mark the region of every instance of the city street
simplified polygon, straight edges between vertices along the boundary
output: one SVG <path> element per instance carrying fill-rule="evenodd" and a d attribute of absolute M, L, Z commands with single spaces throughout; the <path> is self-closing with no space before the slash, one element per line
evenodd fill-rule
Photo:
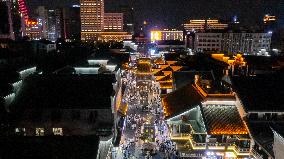
<path fill-rule="evenodd" d="M 121 141 L 120 146 L 112 157 L 120 159 L 125 158 L 141 159 L 148 158 L 156 159 L 167 158 L 175 158 L 173 154 L 176 154 L 175 146 L 176 145 L 169 140 L 167 127 L 164 122 L 163 111 L 161 104 L 159 84 L 156 83 L 152 74 L 148 74 L 144 76 L 139 75 L 139 78 L 137 78 L 137 74 L 132 70 L 127 73 L 126 77 L 127 79 L 126 90 L 124 95 L 124 99 L 128 102 L 128 109 Z"/>

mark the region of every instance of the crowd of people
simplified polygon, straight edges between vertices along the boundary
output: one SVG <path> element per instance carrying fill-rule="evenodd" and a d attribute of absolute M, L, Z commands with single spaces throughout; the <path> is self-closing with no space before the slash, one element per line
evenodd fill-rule
<path fill-rule="evenodd" d="M 153 126 L 155 130 L 154 135 L 154 141 L 150 140 L 159 154 L 163 158 L 172 158 L 176 153 L 176 144 L 169 140 L 167 126 L 164 120 L 163 111 L 161 103 L 160 92 L 159 84 L 158 84 L 152 80 L 155 79 L 150 76 L 149 80 L 144 78 L 142 79 L 138 79 L 134 72 L 129 71 L 125 73 L 125 77 L 126 77 L 123 81 L 125 88 L 123 99 L 127 101 L 128 107 L 127 115 L 125 119 L 125 128 L 123 134 L 123 144 L 121 144 L 121 148 L 124 158 L 132 158 L 138 154 L 143 155 L 143 143 L 149 142 L 141 137 L 145 134 L 144 129 L 145 124 Z M 152 158 L 152 154 L 147 151 L 144 154 L 144 158 Z"/>

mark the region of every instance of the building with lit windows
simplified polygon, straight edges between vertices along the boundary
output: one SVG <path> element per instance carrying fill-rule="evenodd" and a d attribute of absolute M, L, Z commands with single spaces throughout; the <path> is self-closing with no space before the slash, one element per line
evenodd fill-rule
<path fill-rule="evenodd" d="M 104 31 L 115 31 L 122 32 L 123 30 L 123 13 L 104 13 Z"/>
<path fill-rule="evenodd" d="M 162 30 L 153 30 L 150 32 L 151 36 L 151 41 L 168 40 L 174 40 L 183 41 L 184 37 L 183 36 L 183 31 L 172 29 L 168 30 L 170 29 L 166 29 Z"/>
<path fill-rule="evenodd" d="M 241 118 L 236 101 L 236 98 L 233 92 L 228 89 L 224 91 L 219 90 L 211 84 L 204 81 L 202 76 L 197 75 L 193 77 L 193 83 L 186 84 L 170 93 L 166 94 L 162 99 L 162 102 L 164 110 L 165 118 L 169 128 L 171 141 L 176 142 L 180 157 L 195 158 L 193 157 L 221 158 L 219 157 L 228 158 L 247 158 L 250 156 L 251 144 L 252 141 L 249 135 L 249 131 L 244 120 Z M 225 85 L 221 85 L 221 87 L 229 87 Z"/>
<path fill-rule="evenodd" d="M 132 35 L 127 33 L 128 32 L 123 32 L 123 14 L 121 13 L 104 13 L 104 1 L 102 0 L 81 0 L 81 5 L 80 9 L 81 17 L 81 40 L 86 41 L 95 41 L 97 40 L 106 42 L 109 41 L 122 41 L 126 39 L 132 39 Z"/>
<path fill-rule="evenodd" d="M 98 37 L 98 33 L 104 30 L 104 0 L 80 0 L 80 6 L 81 26 L 81 40 L 85 41 L 92 40 L 96 40 Z"/>
<path fill-rule="evenodd" d="M 212 51 L 221 51 L 222 47 L 222 33 L 201 33 L 197 32 L 196 34 L 195 32 L 195 40 L 194 45 L 195 43 L 194 50 L 199 52 Z"/>
<path fill-rule="evenodd" d="M 55 22 L 54 26 L 55 30 L 55 37 L 57 38 L 61 38 L 67 41 L 72 41 L 81 39 L 81 27 L 80 8 L 75 6 L 76 7 L 71 6 L 73 7 L 68 7 L 57 9 L 55 11 Z M 48 23 L 51 24 L 53 23 Z"/>
<path fill-rule="evenodd" d="M 199 31 L 203 32 L 201 31 L 212 30 L 224 30 L 228 28 L 228 24 L 225 24 L 218 21 L 220 20 L 207 19 L 205 20 L 191 20 L 187 23 L 183 24 L 184 28 L 187 32 L 194 31 Z"/>
<path fill-rule="evenodd" d="M 99 32 L 98 39 L 100 41 L 105 41 L 103 42 L 113 41 L 120 42 L 127 39 L 127 40 L 131 40 L 132 39 L 132 35 L 126 32 L 101 32 L 100 34 Z"/>
<path fill-rule="evenodd" d="M 269 51 L 270 51 L 271 43 L 272 32 L 265 33 L 261 32 L 256 33 L 248 32 L 243 32 L 239 33 L 225 33 L 223 34 L 222 45 L 222 51 L 225 51 L 229 53 L 239 53 L 239 52 L 250 55 L 266 55 L 268 50 Z"/>
<path fill-rule="evenodd" d="M 195 35 L 194 46 L 194 50 L 200 52 L 210 52 L 223 51 L 229 54 L 236 53 L 242 53 L 250 55 L 260 55 L 267 56 L 269 51 L 271 50 L 271 42 L 272 32 L 265 33 L 263 32 L 229 32 L 223 33 L 215 32 L 202 32 L 204 33 L 196 32 Z"/>

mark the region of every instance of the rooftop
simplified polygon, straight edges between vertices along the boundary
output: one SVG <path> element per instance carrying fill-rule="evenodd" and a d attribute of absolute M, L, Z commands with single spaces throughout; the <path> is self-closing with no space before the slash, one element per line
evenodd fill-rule
<path fill-rule="evenodd" d="M 248 131 L 244 124 L 244 123 L 240 116 L 236 106 L 234 105 L 203 105 L 202 108 L 203 115 L 205 124 L 206 125 L 208 134 L 217 135 L 231 135 L 244 134 L 248 134 Z"/>
<path fill-rule="evenodd" d="M 272 156 L 274 156 L 273 147 L 274 138 L 273 133 L 271 128 L 279 130 L 284 131 L 284 124 L 282 123 L 273 123 L 261 122 L 257 122 L 249 121 L 248 124 L 250 131 L 251 134 L 256 143 L 257 143 L 268 153 Z"/>
<path fill-rule="evenodd" d="M 195 89 L 191 84 L 189 84 L 175 91 L 168 94 L 164 97 L 162 98 L 163 108 L 164 106 L 164 111 L 166 118 L 169 118 L 180 114 L 198 105 L 200 105 L 203 98 Z"/>
<path fill-rule="evenodd" d="M 34 75 L 29 77 L 23 81 L 23 87 L 19 93 L 16 97 L 12 107 L 29 108 L 49 108 L 72 109 L 110 109 L 111 105 L 111 101 L 109 97 L 113 95 L 113 87 L 112 83 L 116 82 L 113 74 L 99 74 L 97 75 Z"/>
<path fill-rule="evenodd" d="M 214 76 L 211 71 L 178 71 L 173 73 L 173 78 L 176 90 L 188 84 L 192 84 L 194 83 L 194 79 L 195 75 L 199 75 L 201 79 L 206 80 L 214 80 Z"/>
<path fill-rule="evenodd" d="M 243 104 L 246 111 L 273 111 L 275 112 L 280 111 L 284 111 L 284 102 L 283 98 L 284 94 L 284 87 L 283 83 L 284 79 L 284 74 L 280 74 L 276 73 L 278 74 L 271 74 L 252 76 L 246 77 L 242 76 L 234 77 L 232 78 L 233 88 L 234 88 Z"/>
<path fill-rule="evenodd" d="M 9 159 L 22 158 L 40 158 L 59 159 L 57 158 L 66 159 L 83 159 L 96 158 L 99 142 L 99 138 L 95 136 L 43 136 L 39 137 L 17 136 L 13 136 L 9 137 L 1 137 L 0 140 L 1 144 L 0 155 L 1 158 Z"/>

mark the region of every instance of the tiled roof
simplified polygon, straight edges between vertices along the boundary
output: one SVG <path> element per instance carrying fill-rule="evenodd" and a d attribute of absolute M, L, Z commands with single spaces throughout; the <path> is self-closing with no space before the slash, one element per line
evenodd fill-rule
<path fill-rule="evenodd" d="M 242 134 L 248 134 L 248 131 L 243 121 L 240 116 L 236 106 L 234 105 L 203 105 L 202 107 L 203 117 L 207 128 L 208 134 L 216 135 L 220 135 L 225 134 L 225 135 Z"/>
<path fill-rule="evenodd" d="M 203 99 L 203 98 L 194 88 L 191 84 L 189 84 L 177 90 L 166 95 L 162 100 L 164 111 L 166 118 L 169 118 L 182 113 L 200 104 Z"/>

